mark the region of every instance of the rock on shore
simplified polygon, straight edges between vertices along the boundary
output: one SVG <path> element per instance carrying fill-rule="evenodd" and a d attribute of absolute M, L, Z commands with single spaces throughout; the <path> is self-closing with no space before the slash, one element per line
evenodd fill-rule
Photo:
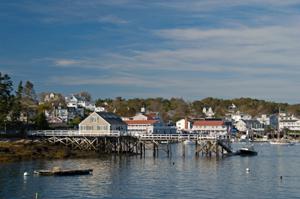
<path fill-rule="evenodd" d="M 69 158 L 73 158 L 94 157 L 99 155 L 94 152 L 78 151 L 74 151 L 67 147 L 59 145 L 54 145 L 47 143 L 42 142 L 38 140 L 20 139 L 2 139 L 0 142 L 0 163 L 2 162 L 21 161 L 25 160 L 46 159 L 56 159 Z"/>

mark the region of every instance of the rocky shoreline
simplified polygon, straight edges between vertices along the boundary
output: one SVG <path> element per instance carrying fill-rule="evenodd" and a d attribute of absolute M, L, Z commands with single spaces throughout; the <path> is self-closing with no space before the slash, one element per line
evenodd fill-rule
<path fill-rule="evenodd" d="M 66 146 L 56 145 L 51 144 L 42 142 L 38 140 L 22 139 L 0 139 L 0 163 L 7 162 L 21 161 L 41 159 L 54 159 L 77 158 L 99 157 L 98 153 L 91 151 L 87 152 L 87 151 L 72 150 Z"/>

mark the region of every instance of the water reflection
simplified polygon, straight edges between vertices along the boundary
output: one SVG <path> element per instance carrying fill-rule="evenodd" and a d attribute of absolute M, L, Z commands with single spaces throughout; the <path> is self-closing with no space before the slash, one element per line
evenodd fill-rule
<path fill-rule="evenodd" d="M 299 145 L 291 147 L 275 147 L 267 144 L 255 146 L 259 153 L 256 157 L 241 157 L 237 156 L 222 158 L 194 157 L 195 147 L 192 145 L 186 146 L 184 157 L 182 145 L 175 143 L 172 147 L 172 157 L 168 158 L 166 153 L 161 151 L 155 159 L 151 150 L 147 152 L 146 157 L 134 156 L 107 156 L 96 159 L 81 159 L 46 161 L 38 161 L 4 164 L 0 164 L 0 198 L 34 198 L 35 193 L 39 193 L 39 198 L 115 198 L 239 198 L 243 197 L 262 198 L 297 198 L 300 194 L 300 187 L 299 183 L 300 177 L 299 169 L 300 161 L 299 155 L 300 149 Z M 56 177 L 23 176 L 24 171 L 32 172 L 37 169 L 51 168 L 55 166 L 66 168 L 94 168 L 93 175 L 82 176 Z M 250 168 L 250 172 L 246 173 L 246 168 Z M 279 176 L 284 176 L 281 181 Z"/>

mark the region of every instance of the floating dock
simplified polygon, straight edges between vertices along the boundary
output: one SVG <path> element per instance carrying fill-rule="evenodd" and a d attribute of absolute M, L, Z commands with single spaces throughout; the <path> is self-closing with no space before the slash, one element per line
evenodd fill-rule
<path fill-rule="evenodd" d="M 51 170 L 40 170 L 34 171 L 34 174 L 44 176 L 65 176 L 82 175 L 87 175 L 92 174 L 93 170 L 94 169 L 75 169 L 77 170 L 71 169 L 65 169 L 63 170 L 59 168 L 54 168 Z"/>

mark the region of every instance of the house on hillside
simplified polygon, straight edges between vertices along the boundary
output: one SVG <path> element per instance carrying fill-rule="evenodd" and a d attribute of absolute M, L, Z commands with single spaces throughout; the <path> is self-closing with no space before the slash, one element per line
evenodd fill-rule
<path fill-rule="evenodd" d="M 77 95 L 71 95 L 70 97 L 66 97 L 65 99 L 67 103 L 67 107 L 70 108 L 76 108 L 74 109 L 80 108 L 84 108 L 91 111 L 95 111 L 96 107 L 95 104 L 87 101 L 82 97 Z"/>
<path fill-rule="evenodd" d="M 120 117 L 113 113 L 107 112 L 93 112 L 79 124 L 79 134 L 86 134 L 105 135 L 109 135 L 113 133 L 127 134 L 127 125 L 125 122 L 124 123 Z"/>
<path fill-rule="evenodd" d="M 241 113 L 238 111 L 237 113 L 231 114 L 231 117 L 232 121 L 236 123 L 237 122 L 241 120 L 251 120 L 252 118 L 252 116 L 248 114 Z"/>
<path fill-rule="evenodd" d="M 227 127 L 224 122 L 225 121 L 219 120 L 197 120 L 199 121 L 194 121 L 193 125 L 192 130 L 197 133 L 212 136 L 223 136 L 227 135 Z"/>

